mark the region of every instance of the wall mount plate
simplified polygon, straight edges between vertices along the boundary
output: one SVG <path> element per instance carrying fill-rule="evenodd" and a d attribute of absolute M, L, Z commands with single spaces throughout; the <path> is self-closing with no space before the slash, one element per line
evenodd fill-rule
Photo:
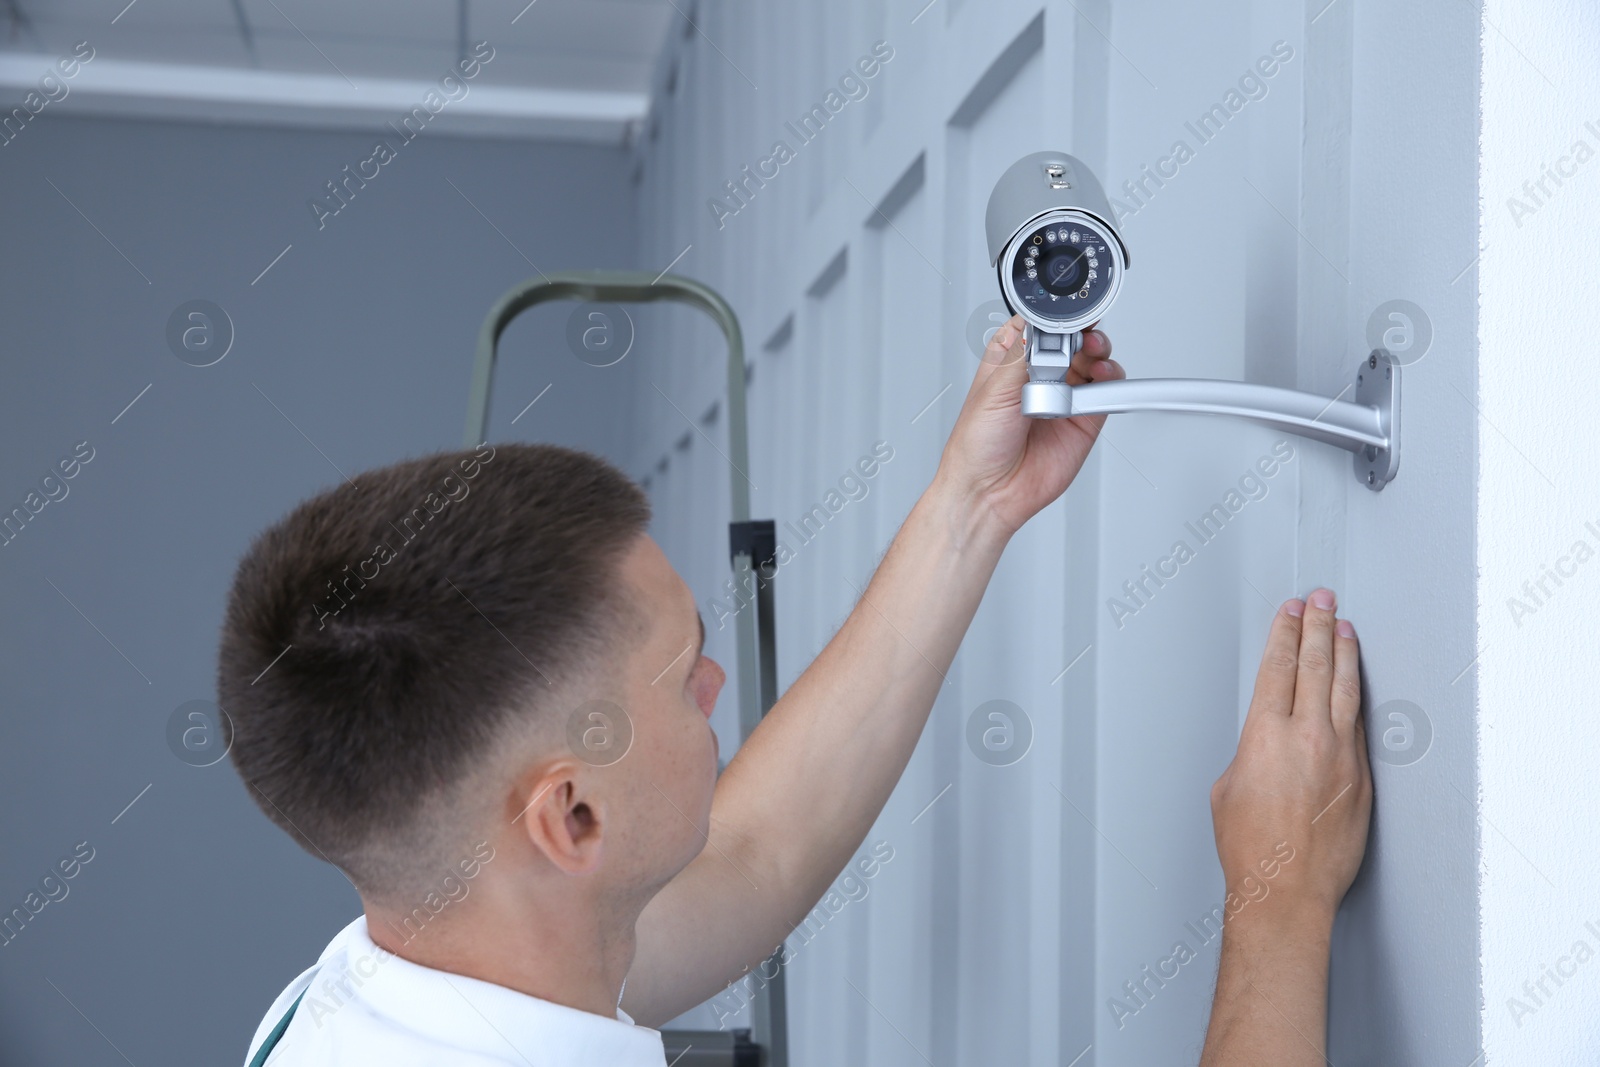
<path fill-rule="evenodd" d="M 1386 349 L 1377 348 L 1358 366 L 1355 384 L 1355 404 L 1376 408 L 1380 427 L 1388 438 L 1388 448 L 1367 444 L 1354 454 L 1354 471 L 1359 482 L 1374 491 L 1381 491 L 1397 474 L 1400 458 L 1400 399 L 1401 365 Z"/>

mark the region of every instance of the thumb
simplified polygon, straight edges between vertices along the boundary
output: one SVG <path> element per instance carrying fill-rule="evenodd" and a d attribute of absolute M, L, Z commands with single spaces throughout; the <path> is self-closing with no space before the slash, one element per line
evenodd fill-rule
<path fill-rule="evenodd" d="M 1022 386 L 1028 377 L 1023 321 L 1018 315 L 996 330 L 986 346 L 969 392 L 969 399 L 980 399 L 985 407 L 996 406 L 1004 399 L 1019 400 Z"/>

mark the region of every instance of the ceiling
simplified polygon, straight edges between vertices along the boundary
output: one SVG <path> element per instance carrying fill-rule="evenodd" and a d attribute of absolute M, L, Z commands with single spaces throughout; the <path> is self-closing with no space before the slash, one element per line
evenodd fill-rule
<path fill-rule="evenodd" d="M 75 111 L 316 126 L 376 127 L 411 109 L 477 41 L 487 41 L 494 51 L 465 96 L 446 105 L 453 119 L 437 128 L 465 134 L 620 141 L 646 116 L 656 60 L 670 26 L 686 26 L 687 0 L 285 0 L 58 0 L 0 0 L 0 96 L 12 104 L 80 40 L 90 42 L 95 57 L 70 84 Z"/>

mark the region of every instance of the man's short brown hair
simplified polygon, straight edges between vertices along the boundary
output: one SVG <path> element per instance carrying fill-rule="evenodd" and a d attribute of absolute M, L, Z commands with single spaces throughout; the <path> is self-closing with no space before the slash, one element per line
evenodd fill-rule
<path fill-rule="evenodd" d="M 237 568 L 222 629 L 218 681 L 219 702 L 234 724 L 232 760 L 262 810 L 305 848 L 339 866 L 361 890 L 382 898 L 407 891 L 408 870 L 448 864 L 456 857 L 434 854 L 464 839 L 470 828 L 431 825 L 474 763 L 545 703 L 540 696 L 590 670 L 623 619 L 617 562 L 649 522 L 649 504 L 637 485 L 609 464 L 586 453 L 545 445 L 484 445 L 476 450 L 442 453 L 371 471 L 306 501 L 255 539 Z"/>

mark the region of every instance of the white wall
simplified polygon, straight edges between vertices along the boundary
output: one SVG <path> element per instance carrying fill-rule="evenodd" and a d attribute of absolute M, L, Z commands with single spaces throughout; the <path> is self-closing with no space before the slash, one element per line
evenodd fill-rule
<path fill-rule="evenodd" d="M 1600 875 L 1593 828 L 1600 797 L 1594 766 L 1600 739 L 1594 708 L 1600 673 L 1596 644 L 1600 567 L 1600 436 L 1594 419 L 1600 372 L 1590 352 L 1600 327 L 1600 250 L 1600 14 L 1592 4 L 1558 0 L 1487 4 L 1483 49 L 1481 332 L 1481 408 L 1486 431 L 1481 434 L 1478 535 L 1481 706 L 1483 1035 L 1489 1065 L 1593 1062 L 1600 1038 L 1600 907 L 1593 892 Z"/>
<path fill-rule="evenodd" d="M 1434 748 L 1412 766 L 1381 765 L 1374 851 L 1336 936 L 1333 1058 L 1337 1063 L 1468 1062 L 1477 1050 L 1476 843 L 1469 800 L 1475 794 L 1473 708 L 1472 554 L 1476 274 L 1452 281 L 1476 253 L 1477 28 L 1471 11 L 1440 0 L 1395 12 L 1363 0 L 1243 0 L 1201 7 L 1132 0 L 1114 2 L 840 1 L 789 9 L 707 3 L 665 57 L 656 121 L 640 148 L 641 257 L 717 286 L 739 311 L 749 340 L 754 514 L 793 522 L 879 439 L 896 450 L 865 500 L 847 505 L 779 576 L 780 676 L 787 685 L 827 640 L 930 473 L 976 362 L 963 337 L 970 313 L 997 296 L 982 241 L 982 210 L 995 177 L 1021 153 L 1058 146 L 1083 157 L 1127 207 L 1133 270 L 1106 327 L 1131 374 L 1244 378 L 1338 394 L 1367 350 L 1366 319 L 1382 301 L 1405 297 L 1428 309 L 1436 351 L 1410 371 L 1401 479 L 1379 496 L 1355 484 L 1347 453 L 1290 438 L 1291 455 L 1213 542 L 1200 546 L 1184 525 L 1219 502 L 1282 438 L 1246 424 L 1169 416 L 1117 416 L 1074 488 L 1019 535 L 1004 561 L 904 778 L 868 841 L 888 840 L 897 856 L 790 968 L 795 1064 L 1180 1063 L 1198 1059 L 1217 950 L 1187 928 L 1222 900 L 1206 794 L 1230 756 L 1274 605 L 1321 582 L 1336 586 L 1365 638 L 1367 682 L 1376 700 L 1415 700 L 1439 723 Z M 722 517 L 728 464 L 652 389 L 636 411 L 637 473 L 650 475 L 660 538 L 705 603 L 728 575 Z M 895 52 L 869 87 L 721 226 L 706 202 L 793 133 L 785 129 L 881 39 Z M 661 317 L 647 331 L 662 390 L 693 418 L 721 392 L 721 342 Z M 966 745 L 967 717 L 993 698 L 1019 704 L 1033 724 L 1033 748 L 1013 766 L 987 766 Z M 1196 557 L 1120 626 L 1107 603 L 1183 538 Z M 1188 128 L 1277 45 L 1276 70 L 1205 144 Z M 1199 955 L 1141 1005 L 1122 990 L 1182 940 Z M 1194 156 L 1137 202 L 1118 191 L 1183 139 Z M 737 731 L 731 705 L 714 718 L 728 751 Z M 732 660 L 731 631 L 712 635 L 712 654 Z"/>

